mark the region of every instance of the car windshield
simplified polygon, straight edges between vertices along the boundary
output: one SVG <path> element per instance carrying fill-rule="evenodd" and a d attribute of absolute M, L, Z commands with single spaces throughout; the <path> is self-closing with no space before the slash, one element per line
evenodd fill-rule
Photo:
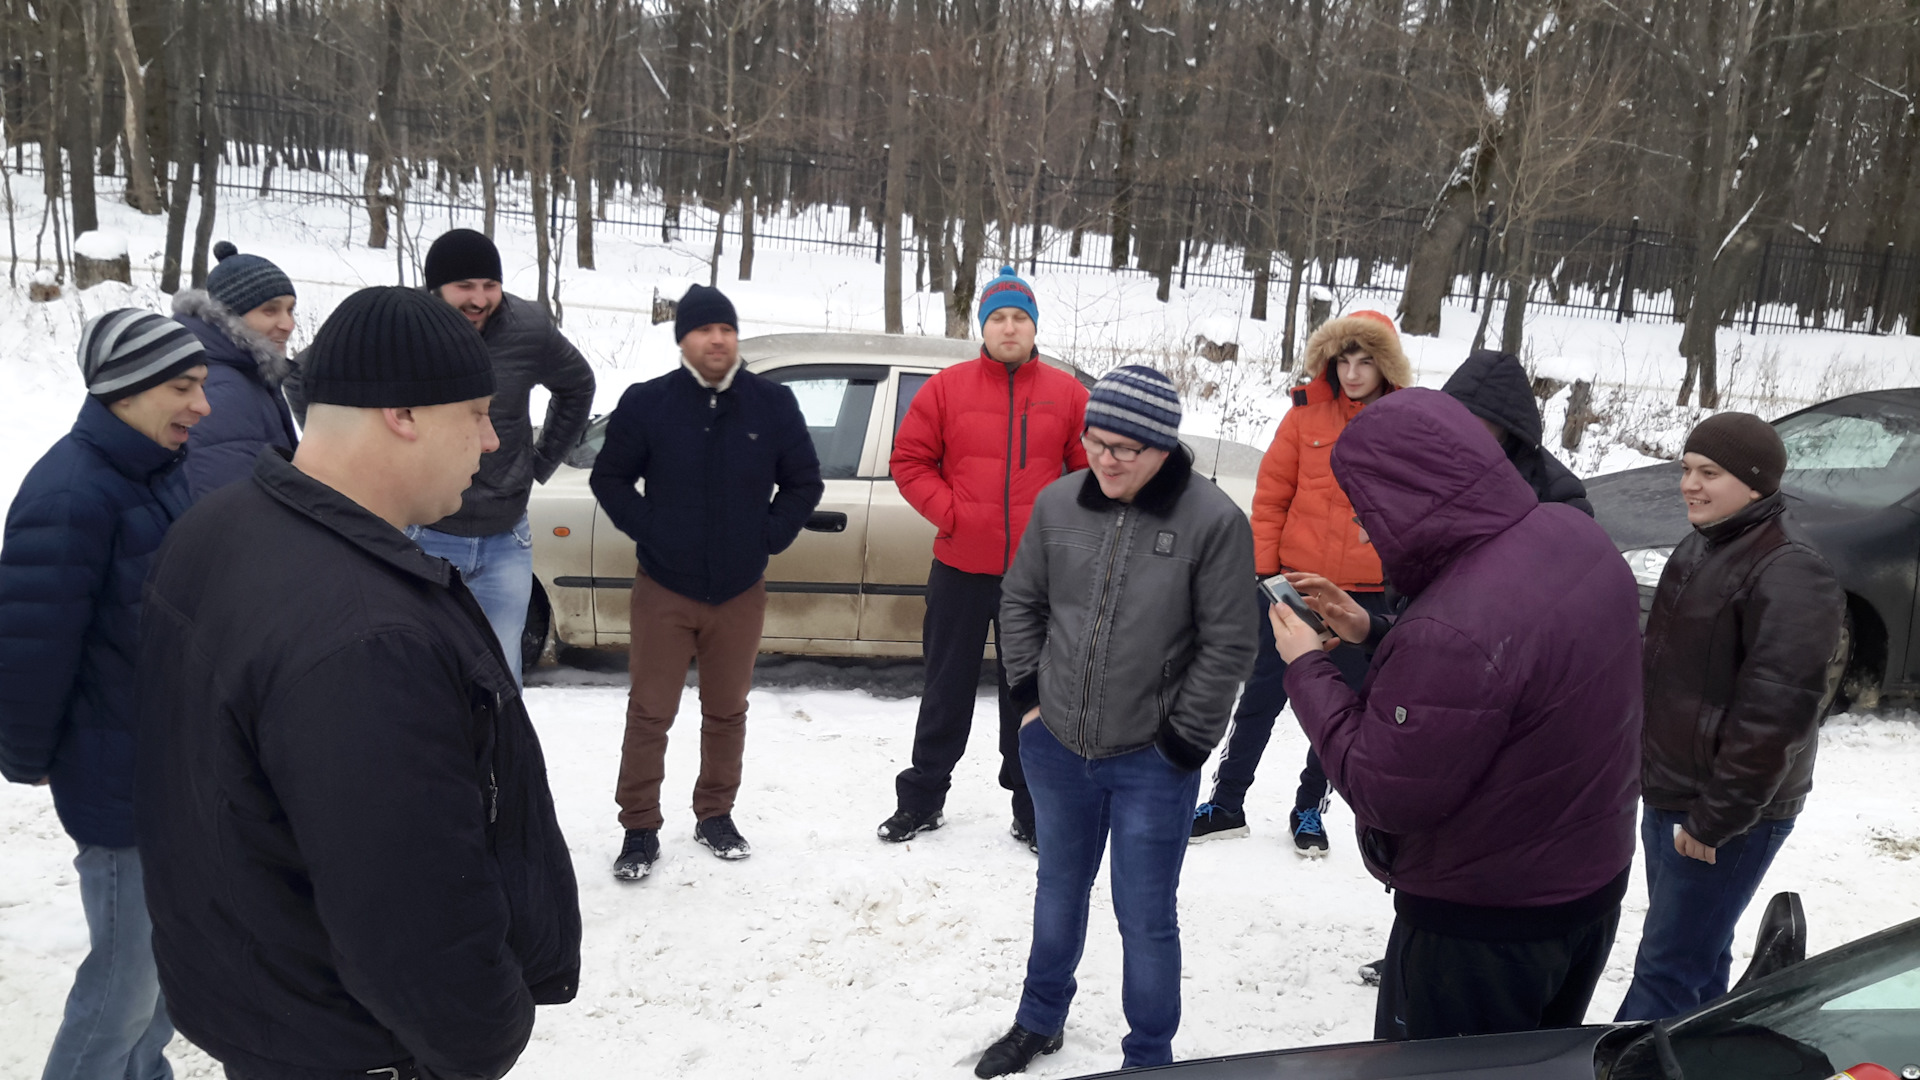
<path fill-rule="evenodd" d="M 1786 447 L 1789 462 L 1781 486 L 1803 498 L 1862 507 L 1883 507 L 1905 498 L 1920 488 L 1920 413 L 1905 405 L 1881 398 L 1839 400 L 1783 419 L 1775 425 Z"/>
<path fill-rule="evenodd" d="M 1820 1080 L 1862 1063 L 1875 1063 L 1899 1075 L 1920 1075 L 1920 920 L 1915 920 L 1787 968 L 1674 1025 L 1671 1044 L 1686 1080 L 1733 1080 L 1760 1076 Z"/>
<path fill-rule="evenodd" d="M 591 469 L 605 442 L 607 425 L 610 417 L 601 417 L 592 422 L 572 449 L 565 457 L 565 464 L 578 469 Z"/>

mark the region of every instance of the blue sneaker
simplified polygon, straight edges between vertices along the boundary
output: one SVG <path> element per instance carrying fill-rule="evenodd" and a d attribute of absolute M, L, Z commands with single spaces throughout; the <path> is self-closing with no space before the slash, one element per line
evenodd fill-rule
<path fill-rule="evenodd" d="M 1320 807 L 1314 807 L 1303 810 L 1297 809 L 1290 812 L 1290 826 L 1293 836 L 1296 853 L 1304 857 L 1318 858 L 1328 853 L 1328 838 L 1324 828 Z"/>
<path fill-rule="evenodd" d="M 1229 809 L 1218 804 L 1209 802 L 1201 805 L 1196 809 L 1189 842 L 1197 843 L 1209 840 L 1245 837 L 1249 832 L 1244 811 Z"/>

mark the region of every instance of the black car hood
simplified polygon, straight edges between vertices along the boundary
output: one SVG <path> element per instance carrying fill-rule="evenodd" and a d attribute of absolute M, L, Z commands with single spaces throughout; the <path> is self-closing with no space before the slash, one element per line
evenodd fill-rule
<path fill-rule="evenodd" d="M 1162 1076 L 1175 1080 L 1457 1080 L 1594 1080 L 1596 1046 L 1615 1029 L 1595 1026 L 1488 1036 L 1405 1042 L 1366 1042 L 1187 1061 L 1162 1067 L 1097 1074 L 1104 1077 Z"/>
<path fill-rule="evenodd" d="M 1643 548 L 1676 546 L 1690 530 L 1684 502 L 1679 493 L 1681 466 L 1679 462 L 1668 462 L 1594 478 L 1586 481 L 1588 499 L 1594 508 L 1595 518 L 1621 551 Z"/>

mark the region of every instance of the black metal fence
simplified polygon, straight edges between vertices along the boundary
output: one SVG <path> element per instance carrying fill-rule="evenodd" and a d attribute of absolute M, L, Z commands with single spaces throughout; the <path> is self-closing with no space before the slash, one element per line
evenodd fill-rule
<path fill-rule="evenodd" d="M 1057 273 L 1145 273 L 1172 282 L 1249 288 L 1258 279 L 1284 297 L 1293 280 L 1350 294 L 1398 295 L 1425 211 L 1402 207 L 1352 208 L 1312 215 L 1251 195 L 1246 177 L 1203 175 L 1181 185 L 1119 184 L 1109 177 L 1061 177 L 1042 168 L 1038 176 L 1012 168 L 984 178 L 990 257 Z M 1920 257 L 1910 252 L 1829 245 L 1796 230 L 1769 239 L 1739 306 L 1725 322 L 1744 329 L 1920 333 Z M 1509 236 L 1506 248 L 1530 253 L 1530 305 L 1612 319 L 1685 319 L 1695 246 L 1691 240 L 1635 221 L 1623 224 L 1555 220 L 1535 223 L 1528 243 Z M 262 196 L 361 203 L 367 128 L 352 109 L 229 92 L 221 97 L 221 127 L 227 141 L 218 184 Z M 691 242 L 725 225 L 732 246 L 740 233 L 740 215 L 717 213 L 726 165 L 725 149 L 666 132 L 602 128 L 589 154 L 595 183 L 594 229 Z M 754 243 L 763 248 L 881 254 L 880 207 L 884 204 L 885 161 L 791 146 L 757 145 L 738 162 L 757 197 Z M 395 120 L 395 155 L 407 163 L 401 191 L 391 193 L 415 224 L 439 215 L 470 223 L 482 210 L 473 150 L 482 137 L 475 118 L 401 109 Z M 1457 252 L 1450 295 L 1473 305 L 1492 301 L 1502 271 L 1499 239 L 1489 212 Z M 525 220 L 533 216 L 525 159 L 503 155 L 496 183 L 496 213 Z M 563 229 L 574 220 L 571 185 L 554 184 L 550 220 Z M 1118 266 L 1112 236 L 1122 206 L 1128 234 Z M 908 231 L 918 267 L 930 258 L 927 236 Z M 498 144 L 518 147 L 518 133 L 505 131 Z M 31 150 L 16 149 L 19 164 L 31 168 Z M 566 160 L 556 142 L 549 168 Z"/>

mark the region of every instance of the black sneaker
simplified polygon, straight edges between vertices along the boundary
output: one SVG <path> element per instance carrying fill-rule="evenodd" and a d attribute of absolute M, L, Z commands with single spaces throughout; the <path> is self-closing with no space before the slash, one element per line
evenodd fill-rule
<path fill-rule="evenodd" d="M 1038 854 L 1039 848 L 1036 825 L 1031 821 L 1023 820 L 1016 816 L 1009 830 L 1012 837 L 1021 843 L 1025 844 L 1032 853 Z"/>
<path fill-rule="evenodd" d="M 1329 847 L 1320 809 L 1316 807 L 1304 810 L 1296 809 L 1290 812 L 1290 826 L 1293 836 L 1296 853 L 1304 857 L 1317 858 L 1327 854 Z"/>
<path fill-rule="evenodd" d="M 1378 987 L 1382 980 L 1382 971 L 1386 962 L 1384 958 L 1360 966 L 1358 973 L 1363 985 Z"/>
<path fill-rule="evenodd" d="M 1250 833 L 1244 811 L 1229 809 L 1219 804 L 1209 802 L 1198 807 L 1195 812 L 1189 842 L 1196 843 L 1211 840 L 1246 837 Z"/>
<path fill-rule="evenodd" d="M 695 836 L 697 841 L 711 850 L 716 857 L 726 860 L 739 860 L 747 858 L 751 853 L 751 846 L 741 835 L 732 821 L 730 814 L 722 814 L 697 822 Z"/>
<path fill-rule="evenodd" d="M 636 881 L 648 876 L 659 855 L 658 829 L 630 829 L 626 831 L 622 849 L 613 866 L 613 875 L 617 880 Z"/>
<path fill-rule="evenodd" d="M 945 823 L 941 810 L 918 812 L 902 808 L 897 810 L 877 828 L 876 833 L 881 840 L 892 843 L 906 842 L 921 833 L 937 830 Z"/>
<path fill-rule="evenodd" d="M 1015 1024 L 1010 1030 L 983 1053 L 974 1070 L 976 1076 L 983 1079 L 1024 1072 L 1034 1057 L 1054 1053 L 1062 1047 L 1063 1035 L 1042 1036 Z"/>

